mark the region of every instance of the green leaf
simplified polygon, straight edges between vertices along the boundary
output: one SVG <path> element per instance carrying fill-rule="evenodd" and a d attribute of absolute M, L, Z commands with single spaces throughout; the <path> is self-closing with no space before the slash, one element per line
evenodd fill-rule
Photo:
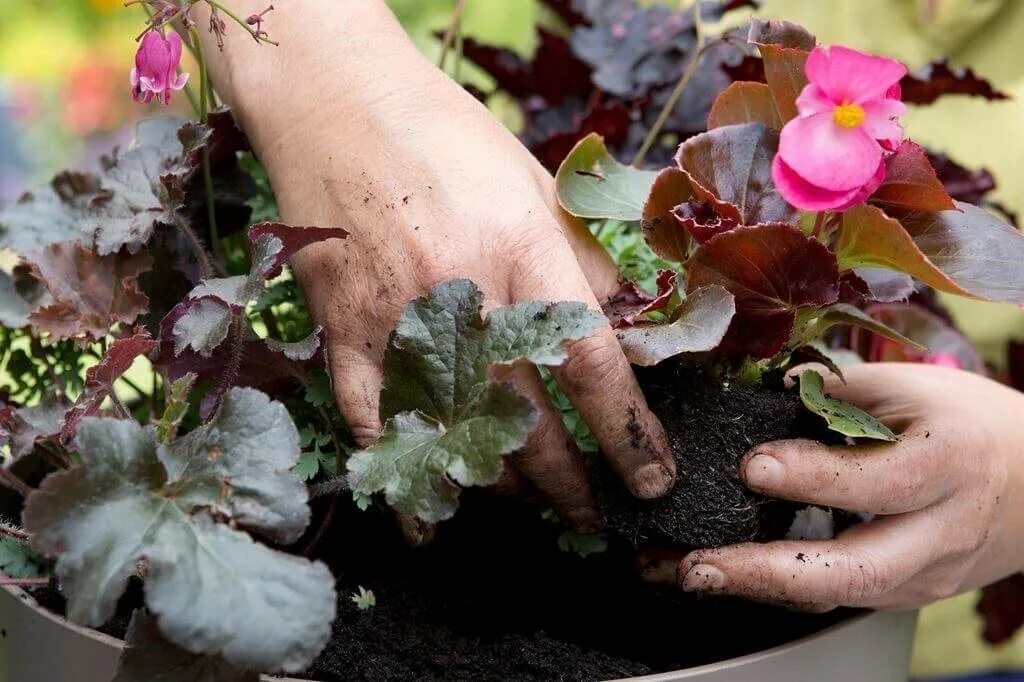
<path fill-rule="evenodd" d="M 176 434 L 177 430 L 189 407 L 188 397 L 196 378 L 195 373 L 189 372 L 173 382 L 164 412 L 156 425 L 158 441 L 162 443 L 168 443 Z"/>
<path fill-rule="evenodd" d="M 182 649 L 169 642 L 162 636 L 154 619 L 143 609 L 138 609 L 132 614 L 125 640 L 126 645 L 121 654 L 113 682 L 259 682 L 259 673 L 237 669 L 218 656 L 197 655 Z"/>
<path fill-rule="evenodd" d="M 311 374 L 308 385 L 305 392 L 305 400 L 316 407 L 328 407 L 334 405 L 334 398 L 329 375 L 321 370 Z"/>
<path fill-rule="evenodd" d="M 593 554 L 606 552 L 608 544 L 606 535 L 602 533 L 590 534 L 582 534 L 572 530 L 566 530 L 557 538 L 558 545 L 561 551 L 568 553 L 574 553 L 583 558 Z"/>
<path fill-rule="evenodd" d="M 719 345 L 727 332 L 736 310 L 734 296 L 723 287 L 716 285 L 710 285 L 691 292 L 672 314 L 670 321 L 665 324 L 641 324 L 616 330 L 616 334 L 626 356 L 632 364 L 643 366 L 653 366 L 666 359 L 683 353 L 711 351 Z"/>
<path fill-rule="evenodd" d="M 362 586 L 358 586 L 358 591 L 350 596 L 350 600 L 355 603 L 358 609 L 362 611 L 368 610 L 376 605 L 376 597 L 372 590 L 369 590 Z"/>
<path fill-rule="evenodd" d="M 823 308 L 808 308 L 800 311 L 788 347 L 795 349 L 808 344 L 824 335 L 827 330 L 838 325 L 849 325 L 862 328 L 903 345 L 922 351 L 927 350 L 918 343 L 852 305 L 844 303 L 839 303 Z"/>
<path fill-rule="evenodd" d="M 333 578 L 325 566 L 269 549 L 219 520 L 257 531 L 279 542 L 294 542 L 309 522 L 306 487 L 289 472 L 299 457 L 298 435 L 285 408 L 255 390 L 234 388 L 226 396 L 212 422 L 166 445 L 158 444 L 156 429 L 125 420 L 84 418 L 74 440 L 84 464 L 49 475 L 28 500 L 22 517 L 37 552 L 57 558 L 56 570 L 68 602 L 68 618 L 95 627 L 107 622 L 139 561 L 145 561 L 146 604 L 158 619 L 162 633 L 173 643 L 193 653 L 220 655 L 234 665 L 248 669 L 296 672 L 306 668 L 329 638 L 334 612 Z"/>
<path fill-rule="evenodd" d="M 629 221 L 640 221 L 646 201 L 658 172 L 637 169 L 620 163 L 611 156 L 601 136 L 592 133 L 580 141 L 561 164 L 556 175 L 556 186 L 559 203 L 570 214 L 584 218 L 605 218 Z"/>
<path fill-rule="evenodd" d="M 847 436 L 858 438 L 867 438 L 892 442 L 896 441 L 897 437 L 890 429 L 866 412 L 857 407 L 825 394 L 823 380 L 820 374 L 812 370 L 807 370 L 800 375 L 800 397 L 805 407 L 812 412 L 824 418 L 830 429 Z"/>
<path fill-rule="evenodd" d="M 460 486 L 488 485 L 496 481 L 502 468 L 502 456 L 522 447 L 538 416 L 529 400 L 518 395 L 510 385 L 488 383 L 488 372 L 494 364 L 508 365 L 523 360 L 543 365 L 558 365 L 567 358 L 566 342 L 584 337 L 606 323 L 603 316 L 580 303 L 525 302 L 492 311 L 484 321 L 479 317 L 484 296 L 471 281 L 457 280 L 434 286 L 427 297 L 412 301 L 405 309 L 383 357 L 384 387 L 381 396 L 381 415 L 386 424 L 380 440 L 370 448 L 353 454 L 348 461 L 349 480 L 354 491 L 368 496 L 383 490 L 387 503 L 401 512 L 434 522 L 451 517 L 457 506 Z"/>
<path fill-rule="evenodd" d="M 9 537 L 0 537 L 0 571 L 11 578 L 30 578 L 39 576 L 42 572 L 40 568 L 41 559 L 24 543 Z"/>

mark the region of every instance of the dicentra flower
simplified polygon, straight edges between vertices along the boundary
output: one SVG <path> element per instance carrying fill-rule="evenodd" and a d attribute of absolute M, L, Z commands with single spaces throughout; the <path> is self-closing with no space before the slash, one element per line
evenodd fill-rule
<path fill-rule="evenodd" d="M 130 78 L 133 99 L 138 102 L 149 103 L 157 96 L 164 104 L 170 103 L 171 91 L 184 89 L 190 75 L 186 73 L 177 74 L 177 70 L 182 54 L 182 42 L 179 35 L 172 31 L 165 37 L 160 31 L 148 31 L 142 39 L 135 57 L 135 68 L 131 70 Z"/>
<path fill-rule="evenodd" d="M 784 126 L 780 138 L 779 151 L 773 162 L 773 176 L 777 189 L 794 206 L 807 211 L 841 210 L 862 202 L 880 186 L 885 176 L 884 152 L 897 150 L 902 140 L 902 130 L 897 119 L 907 111 L 900 99 L 899 81 L 908 72 L 904 65 L 892 59 L 870 55 L 841 46 L 819 47 L 810 52 L 805 68 L 809 82 L 796 100 L 799 115 Z"/>

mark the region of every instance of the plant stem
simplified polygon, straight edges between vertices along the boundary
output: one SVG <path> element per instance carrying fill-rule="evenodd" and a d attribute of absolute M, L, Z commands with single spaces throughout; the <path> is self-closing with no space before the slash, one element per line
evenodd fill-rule
<path fill-rule="evenodd" d="M 340 474 L 335 477 L 309 487 L 309 494 L 311 499 L 315 499 L 326 495 L 339 493 L 352 490 L 346 475 Z"/>
<path fill-rule="evenodd" d="M 12 524 L 8 524 L 0 519 L 0 536 L 5 536 L 23 542 L 28 542 L 31 536 L 25 531 Z"/>
<path fill-rule="evenodd" d="M 438 68 L 444 70 L 446 60 L 448 53 L 459 30 L 462 15 L 465 9 L 467 0 L 456 0 L 456 4 L 448 26 L 443 37 L 440 56 L 438 62 Z"/>
<path fill-rule="evenodd" d="M 825 222 L 826 216 L 826 212 L 822 211 L 817 213 L 814 224 L 812 232 L 812 236 L 816 238 L 820 237 L 821 230 Z"/>
<path fill-rule="evenodd" d="M 59 445 L 47 440 L 40 440 L 36 443 L 44 459 L 51 463 L 56 469 L 65 469 L 71 466 L 70 458 Z"/>
<path fill-rule="evenodd" d="M 198 237 L 194 231 L 177 212 L 173 212 L 173 219 L 176 225 L 181 231 L 189 243 L 198 262 L 204 279 L 208 279 L 214 277 L 214 270 L 206 251 Z"/>
<path fill-rule="evenodd" d="M 225 6 L 215 0 L 204 0 L 209 5 L 224 13 L 248 32 L 252 37 L 261 42 L 267 43 L 279 47 L 279 43 L 259 34 L 241 18 Z M 194 4 L 201 0 L 190 0 Z"/>
<path fill-rule="evenodd" d="M 207 215 L 211 249 L 215 260 L 220 263 L 224 262 L 217 226 L 213 189 L 212 170 L 210 164 L 209 146 L 203 148 L 202 158 L 204 186 L 206 198 Z M 199 38 L 197 30 L 193 27 L 190 32 L 195 48 L 195 53 L 200 73 L 200 119 L 204 125 L 208 125 L 209 119 L 209 104 L 211 89 L 207 65 Z"/>
<path fill-rule="evenodd" d="M 8 469 L 0 465 L 0 484 L 13 490 L 26 498 L 33 492 L 33 488 L 19 478 Z"/>
<path fill-rule="evenodd" d="M 3 576 L 5 577 L 0 577 L 0 586 L 44 586 L 50 584 L 52 578 L 14 578 Z"/>
<path fill-rule="evenodd" d="M 687 85 L 695 73 L 706 46 L 702 20 L 700 13 L 701 2 L 698 0 L 694 5 L 694 27 L 696 38 L 693 55 L 690 60 L 680 79 L 666 102 L 654 124 L 647 134 L 631 165 L 637 168 L 641 166 L 647 154 L 659 135 L 664 125 Z"/>

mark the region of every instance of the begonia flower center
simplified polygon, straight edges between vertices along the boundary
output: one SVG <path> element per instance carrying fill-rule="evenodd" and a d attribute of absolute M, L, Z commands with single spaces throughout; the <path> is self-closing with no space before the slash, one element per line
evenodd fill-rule
<path fill-rule="evenodd" d="M 859 104 L 845 102 L 835 107 L 833 113 L 833 118 L 836 124 L 845 128 L 853 128 L 862 124 L 865 118 L 865 111 Z"/>

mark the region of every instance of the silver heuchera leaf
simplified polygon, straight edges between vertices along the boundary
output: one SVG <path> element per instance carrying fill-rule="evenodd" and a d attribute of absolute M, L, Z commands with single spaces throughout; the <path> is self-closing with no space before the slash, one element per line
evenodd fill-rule
<path fill-rule="evenodd" d="M 323 336 L 323 328 L 318 326 L 305 338 L 296 342 L 284 342 L 271 339 L 267 339 L 266 343 L 271 350 L 282 353 L 287 358 L 294 361 L 304 361 L 312 359 L 320 348 Z"/>
<path fill-rule="evenodd" d="M 271 550 L 215 519 L 225 518 L 282 541 L 294 540 L 305 528 L 309 516 L 304 485 L 288 472 L 299 458 L 298 435 L 283 406 L 250 389 L 234 389 L 227 394 L 220 412 L 210 424 L 164 447 L 157 444 L 156 429 L 125 420 L 85 418 L 80 424 L 75 441 L 84 464 L 49 475 L 27 501 L 23 519 L 36 550 L 57 559 L 56 570 L 68 601 L 68 618 L 94 627 L 108 621 L 139 561 L 146 561 L 146 600 L 167 639 L 190 652 L 223 656 L 229 663 L 248 669 L 298 671 L 307 667 L 329 638 L 335 603 L 333 579 L 325 566 Z"/>
<path fill-rule="evenodd" d="M 435 285 L 428 297 L 417 299 L 406 307 L 385 353 L 381 414 L 386 422 L 382 438 L 371 448 L 354 454 L 348 461 L 349 481 L 355 492 L 366 496 L 383 490 L 388 503 L 401 512 L 432 522 L 451 517 L 457 506 L 460 486 L 488 485 L 496 481 L 501 471 L 503 456 L 523 446 L 538 417 L 530 401 L 518 395 L 511 386 L 488 383 L 489 368 L 522 360 L 548 365 L 559 364 L 567 358 L 567 342 L 587 335 L 607 322 L 602 315 L 579 303 L 523 303 L 494 310 L 485 320 L 480 317 L 483 294 L 467 279 Z"/>
<path fill-rule="evenodd" d="M 220 657 L 194 654 L 178 647 L 169 642 L 160 634 L 155 621 L 144 609 L 138 609 L 133 613 L 126 635 L 126 645 L 120 657 L 113 682 L 180 682 L 186 680 L 190 682 L 259 682 L 259 673 L 239 669 L 229 664 Z"/>
<path fill-rule="evenodd" d="M 208 297 L 179 304 L 187 306 L 185 312 L 173 325 L 174 344 L 175 356 L 180 354 L 189 346 L 203 357 L 209 357 L 212 353 L 226 338 L 234 318 L 232 309 L 216 298 Z"/>
<path fill-rule="evenodd" d="M 19 328 L 29 324 L 28 316 L 32 311 L 32 307 L 16 290 L 13 278 L 6 272 L 0 270 L 0 325 L 9 328 Z"/>

